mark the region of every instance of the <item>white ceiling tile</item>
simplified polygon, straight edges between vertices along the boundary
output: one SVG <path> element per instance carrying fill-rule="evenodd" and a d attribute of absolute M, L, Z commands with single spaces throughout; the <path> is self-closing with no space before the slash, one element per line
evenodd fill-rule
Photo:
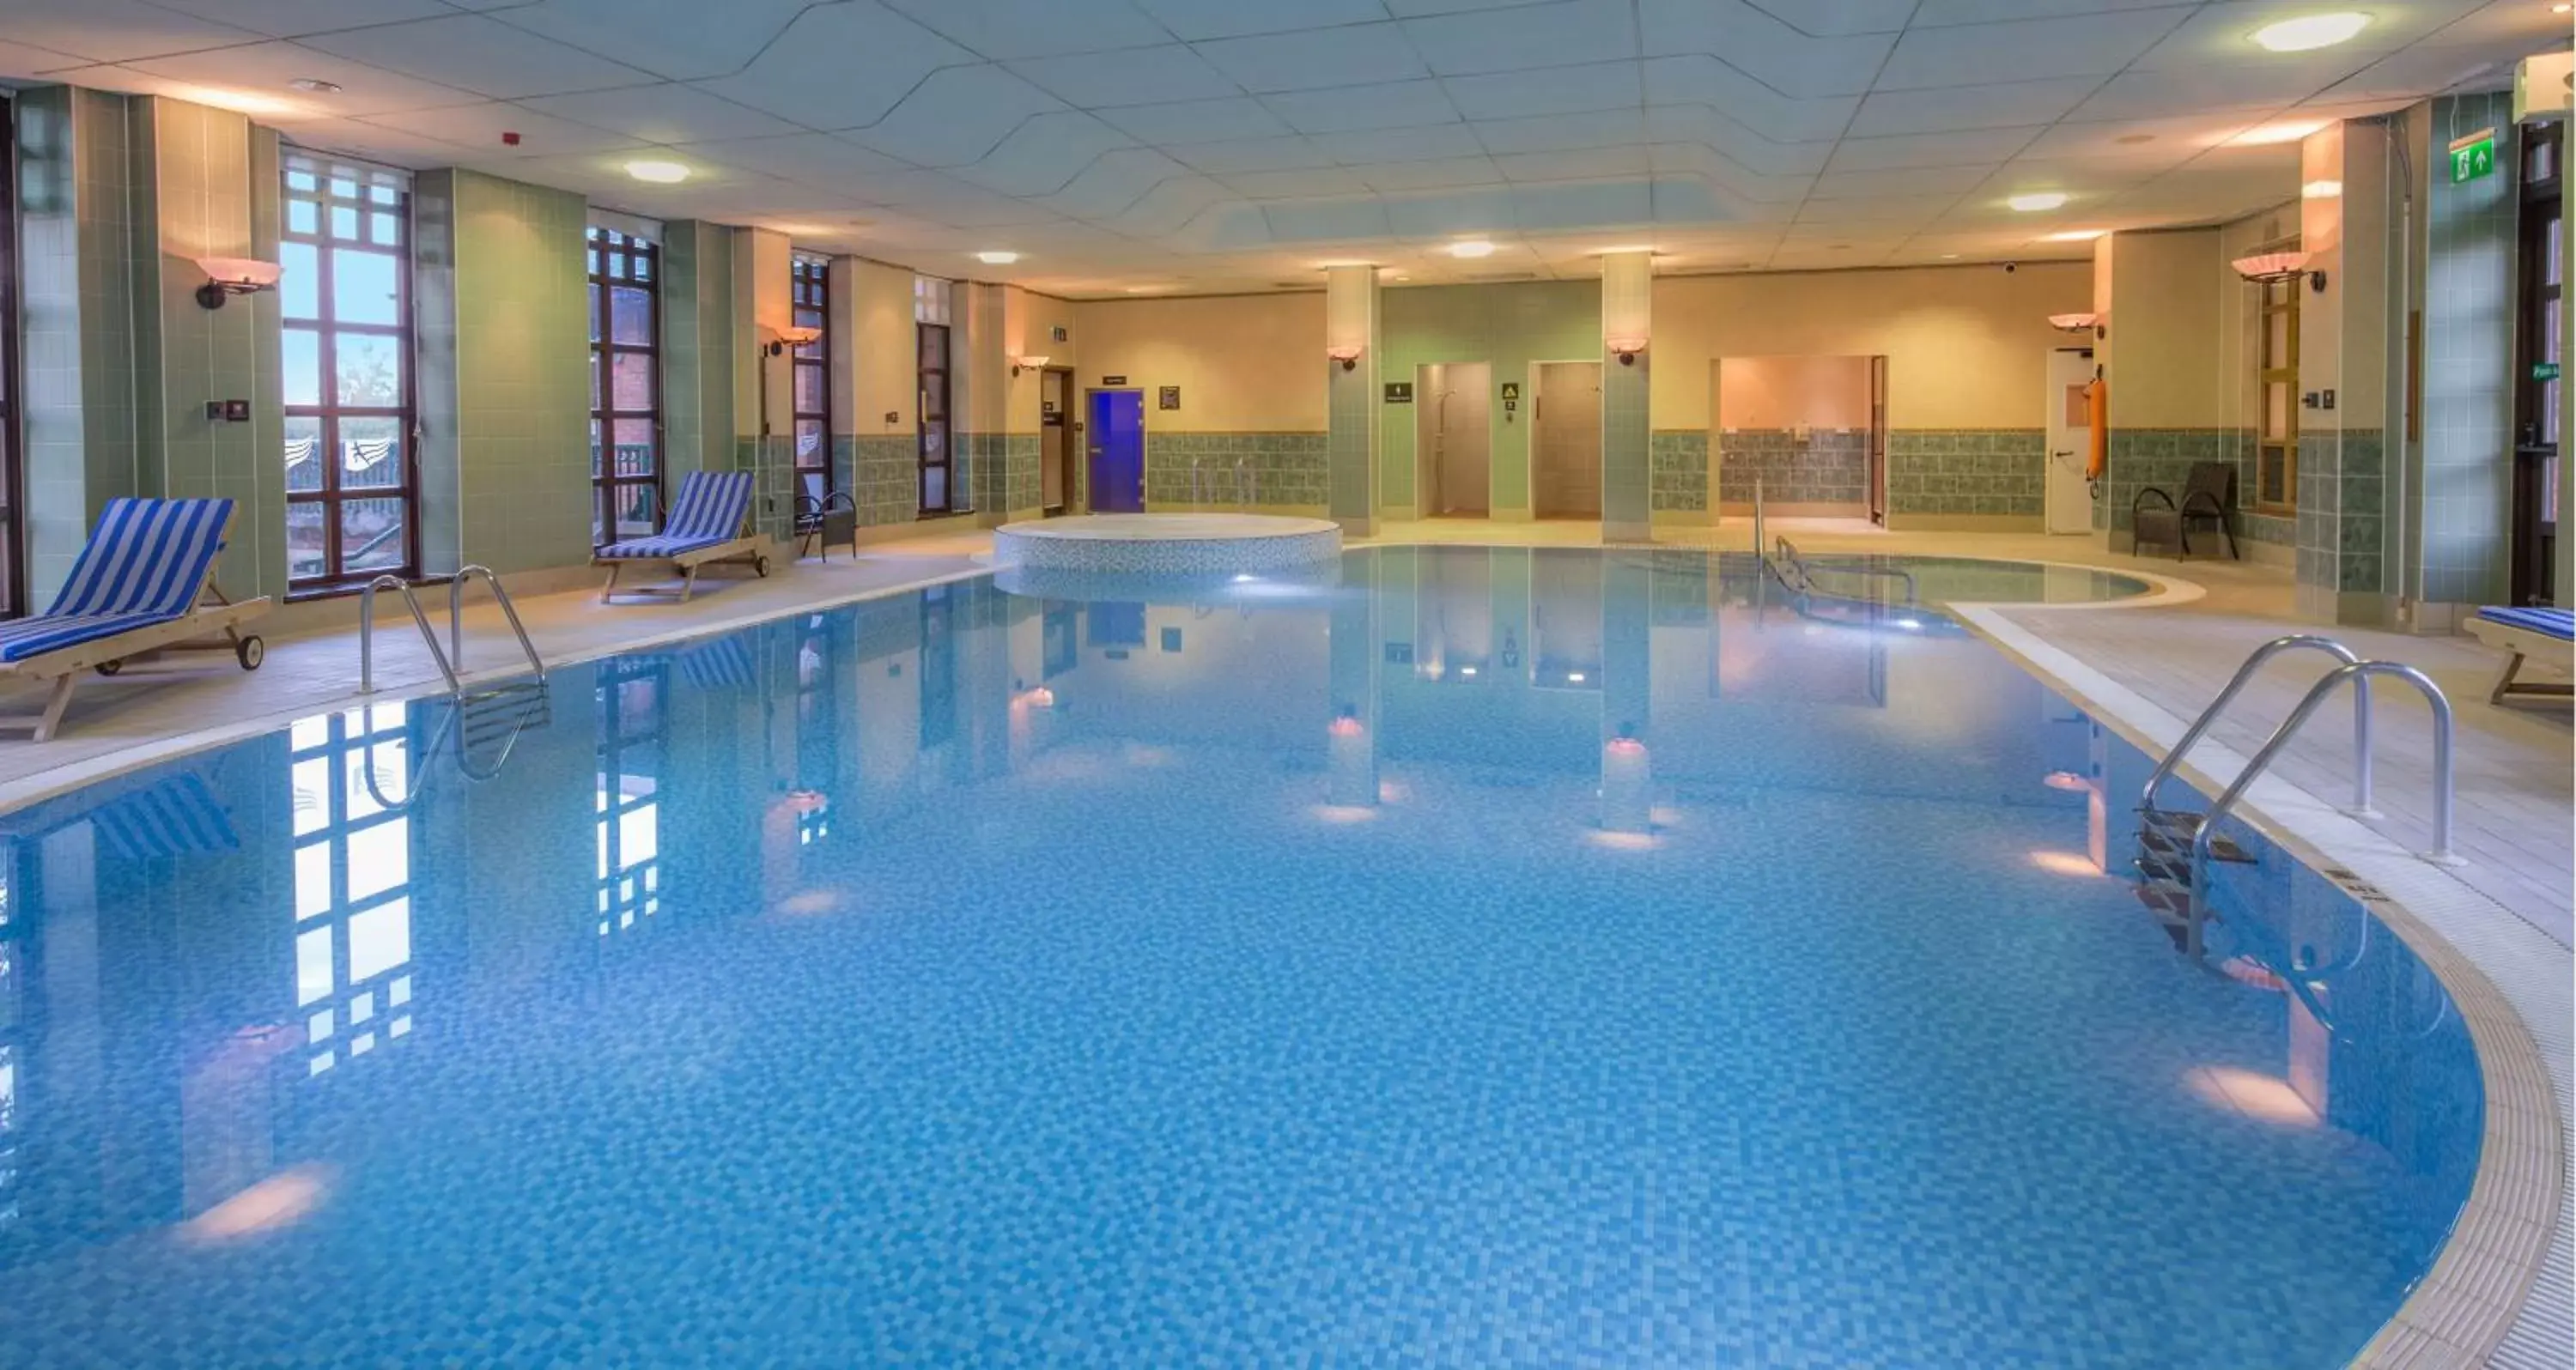
<path fill-rule="evenodd" d="M 598 153 L 646 146 L 641 141 L 625 135 L 561 119 L 506 102 L 487 102 L 478 104 L 436 108 L 365 118 L 361 121 L 453 142 L 494 157 L 527 158 Z M 517 133 L 521 141 L 514 147 L 502 143 L 503 133 Z"/>
<path fill-rule="evenodd" d="M 1202 173 L 1221 176 L 1234 173 L 1332 165 L 1334 159 L 1308 139 L 1297 135 L 1188 145 L 1166 145 L 1165 150 L 1177 160 Z"/>
<path fill-rule="evenodd" d="M 1259 206 L 1270 239 L 1281 242 L 1364 242 L 1387 239 L 1392 232 L 1386 206 L 1377 198 L 1346 198 L 1342 199 L 1272 202 Z"/>
<path fill-rule="evenodd" d="M 854 142 L 922 166 L 948 167 L 969 165 L 984 158 L 1026 120 L 1063 108 L 1061 102 L 997 65 L 980 64 L 939 70 L 929 75 L 878 123 L 846 133 Z"/>
<path fill-rule="evenodd" d="M 1336 162 L 1347 164 L 1419 160 L 1468 156 L 1487 151 L 1466 124 L 1461 123 L 1316 136 L 1309 140 Z"/>
<path fill-rule="evenodd" d="M 347 118 L 284 121 L 274 125 L 288 142 L 316 151 L 335 152 L 365 159 L 418 169 L 453 164 L 469 151 L 456 144 L 417 133 L 374 125 Z"/>
<path fill-rule="evenodd" d="M 1644 112 L 1636 108 L 1527 119 L 1484 121 L 1471 125 L 1478 142 L 1490 153 L 1534 152 L 1627 145 L 1642 146 L 1646 140 Z"/>
<path fill-rule="evenodd" d="M 1698 105 L 1721 111 L 1732 120 L 1774 141 L 1830 140 L 1840 135 L 1858 107 L 1859 95 L 1792 99 L 1711 56 L 1690 55 L 1650 59 L 1641 64 L 1648 105 Z"/>
<path fill-rule="evenodd" d="M 2296 58 L 2304 54 L 2273 54 L 2253 43 L 2251 34 L 2269 23 L 2318 11 L 2314 0 L 2225 0 L 2196 6 L 2161 44 L 2142 56 L 2140 64 L 2149 68 L 2210 62 L 2262 64 Z M 2476 7 L 2472 0 L 2415 0 L 2411 3 L 2359 6 L 2373 21 L 2351 40 L 2320 52 L 2373 55 L 2394 51 L 2433 34 Z M 2555 26 L 2559 42 L 2565 43 L 2570 25 L 2562 15 Z M 2535 12 L 2549 9 L 2544 0 L 2529 0 Z"/>
<path fill-rule="evenodd" d="M 756 137 L 794 132 L 795 125 L 685 85 L 661 84 L 567 95 L 537 97 L 519 102 L 527 108 L 649 141 L 673 143 Z"/>
<path fill-rule="evenodd" d="M 0 40 L 70 55 L 87 62 L 116 62 L 256 41 L 264 34 L 188 16 L 136 0 L 10 0 L 0 8 Z"/>
<path fill-rule="evenodd" d="M 266 42 L 199 53 L 139 60 L 126 64 L 136 70 L 211 87 L 250 91 L 333 117 L 386 114 L 411 109 L 476 102 L 481 98 L 472 92 L 410 77 L 289 42 Z M 334 82 L 344 87 L 338 94 L 293 91 L 289 83 L 303 77 Z"/>
<path fill-rule="evenodd" d="M 1995 169 L 1997 162 L 1958 166 L 1900 168 L 1883 170 L 1830 172 L 1817 178 L 1810 197 L 1818 201 L 1865 198 L 1884 198 L 1921 195 L 1942 195 L 1952 199 L 1980 185 Z"/>
<path fill-rule="evenodd" d="M 1795 222 L 1804 225 L 1867 225 L 1870 231 L 1880 231 L 1890 224 L 1928 224 L 1955 203 L 1957 196 L 1944 194 L 1882 196 L 1828 200 L 1810 199 L 1801 206 Z"/>
<path fill-rule="evenodd" d="M 1797 203 L 1807 195 L 1816 178 L 1812 174 L 1763 172 L 1750 169 L 1702 143 L 1655 143 L 1648 148 L 1650 164 L 1659 179 L 1693 178 L 1745 203 Z"/>
<path fill-rule="evenodd" d="M 1405 20 L 1401 30 L 1437 75 L 1448 76 L 1629 59 L 1637 56 L 1637 34 L 1631 0 L 1553 0 L 1505 9 Z"/>
<path fill-rule="evenodd" d="M 1652 143 L 1696 142 L 1704 144 L 1744 167 L 1768 174 L 1808 174 L 1821 169 L 1836 145 L 1830 140 L 1788 143 L 1770 141 L 1705 105 L 1650 106 L 1644 113 L 1645 137 Z"/>
<path fill-rule="evenodd" d="M 1997 162 L 2018 153 L 2041 130 L 2034 128 L 2014 128 L 1844 140 L 1826 165 L 1831 171 L 1856 171 L 1915 166 L 1950 166 Z"/>
<path fill-rule="evenodd" d="M 1338 87 L 1322 90 L 1277 93 L 1264 96 L 1261 102 L 1298 132 L 1330 133 L 1453 122 L 1461 115 L 1440 80 L 1419 80 Z"/>
<path fill-rule="evenodd" d="M 1498 184 L 1506 180 L 1493 158 L 1481 155 L 1420 161 L 1371 164 L 1352 168 L 1353 174 L 1371 189 L 1381 191 L 1407 191 L 1462 186 Z"/>
<path fill-rule="evenodd" d="M 1864 94 L 1895 42 L 1895 34 L 1828 36 L 1804 32 L 1743 0 L 1637 0 L 1643 57 L 1701 54 L 1715 57 L 1785 96 L 1804 98 Z"/>
<path fill-rule="evenodd" d="M 830 130 L 873 125 L 934 70 L 973 62 L 971 53 L 869 0 L 845 0 L 804 10 L 783 34 L 738 74 L 700 82 L 706 89 L 812 128 Z"/>
<path fill-rule="evenodd" d="M 0 40 L 0 77 L 25 78 L 48 72 L 67 71 L 91 66 L 87 59 L 71 54 L 12 41 Z M 114 85 L 83 79 L 80 84 L 90 84 L 102 89 L 118 89 Z M 99 71 L 113 71 L 115 68 L 99 67 Z"/>
<path fill-rule="evenodd" d="M 2170 8 L 2180 4 L 2194 4 L 2201 0 L 1922 0 L 1912 22 L 1915 27 L 1946 26 L 2074 16 L 2139 9 Z"/>
<path fill-rule="evenodd" d="M 1211 41 L 1197 45 L 1197 51 L 1249 91 L 1263 93 L 1404 80 L 1429 75 L 1428 69 L 1396 24 L 1389 22 Z"/>
<path fill-rule="evenodd" d="M 1133 146 L 1133 140 L 1089 114 L 1076 111 L 1056 111 L 1027 119 L 984 159 L 954 172 L 959 178 L 1003 193 L 1025 196 L 1047 195 L 1061 190 L 1106 152 Z"/>
<path fill-rule="evenodd" d="M 454 11 L 440 0 L 152 0 L 160 8 L 270 36 L 282 37 L 445 15 Z"/>
<path fill-rule="evenodd" d="M 1136 203 L 1107 222 L 1107 226 L 1123 233 L 1151 236 L 1179 232 L 1206 211 L 1231 199 L 1231 194 L 1217 181 L 1196 177 L 1181 177 L 1162 181 Z"/>
<path fill-rule="evenodd" d="M 813 7 L 810 0 L 659 0 L 538 0 L 494 8 L 493 17 L 498 21 L 670 79 L 705 79 L 736 74 L 787 35 L 790 26 Z M 860 32 L 885 13 L 874 4 L 864 4 L 796 26 L 796 41 L 859 41 Z M 843 54 L 857 71 L 872 72 L 880 68 L 861 53 Z"/>
<path fill-rule="evenodd" d="M 678 150 L 686 155 L 800 182 L 847 188 L 863 187 L 870 177 L 907 168 L 906 164 L 832 134 L 801 133 L 785 136 L 683 144 Z"/>
<path fill-rule="evenodd" d="M 1497 152 L 1492 160 L 1506 178 L 1514 182 L 1534 182 L 1631 176 L 1643 178 L 1651 173 L 1651 161 L 1646 146 L 1633 143 L 1621 146 L 1506 153 Z"/>
<path fill-rule="evenodd" d="M 320 35 L 304 40 L 307 46 L 491 97 L 505 99 L 650 83 L 652 75 L 478 16 L 455 16 Z"/>
<path fill-rule="evenodd" d="M 1051 211 L 1079 219 L 1096 220 L 1111 218 L 1127 210 L 1165 181 L 1176 179 L 1204 179 L 1193 176 L 1188 167 L 1153 149 L 1126 149 L 1104 153 L 1089 164 L 1063 188 L 1038 200 Z"/>
<path fill-rule="evenodd" d="M 1461 188 L 1382 196 L 1390 232 L 1399 237 L 1434 238 L 1476 233 L 1502 235 L 1516 227 L 1512 190 L 1506 186 Z"/>
<path fill-rule="evenodd" d="M 2076 121 L 2149 120 L 2226 110 L 2280 109 L 2322 86 L 2276 89 L 2245 81 L 2238 75 L 2221 69 L 2199 70 L 2185 68 L 2154 71 L 2129 71 L 2112 78 L 2065 117 Z"/>
<path fill-rule="evenodd" d="M 1339 167 L 1301 169 L 1242 173 L 1220 178 L 1234 192 L 1255 200 L 1363 194 L 1370 189 L 1350 169 Z"/>
<path fill-rule="evenodd" d="M 1169 41 L 1167 31 L 1140 11 L 1121 2 L 1069 4 L 1062 0 L 887 0 L 891 6 L 956 43 L 987 58 L 1000 61 L 1092 53 L 1107 49 L 1143 47 Z"/>
<path fill-rule="evenodd" d="M 1016 63 L 1012 70 L 1075 106 L 1086 109 L 1226 97 L 1243 93 L 1233 82 L 1186 45 L 1168 44 L 1088 54 L 1077 60 Z"/>
<path fill-rule="evenodd" d="M 1188 43 L 1211 39 L 1345 25 L 1385 19 L 1388 12 L 1380 0 L 1297 0 L 1293 3 L 1248 3 L 1244 0 L 1134 0 L 1138 7 L 1159 21 L 1177 37 Z"/>
<path fill-rule="evenodd" d="M 1454 77 L 1441 82 L 1460 112 L 1470 119 L 1498 119 L 1638 108 L 1644 103 L 1641 64 L 1632 60 L 1494 74 Z"/>
<path fill-rule="evenodd" d="M 1997 84 L 1916 90 L 1878 90 L 1865 98 L 1848 131 L 1848 136 L 1921 133 L 2046 124 L 2064 116 L 2103 84 L 2099 77 L 2084 76 Z"/>
<path fill-rule="evenodd" d="M 1244 95 L 1218 99 L 1126 106 L 1101 111 L 1098 117 L 1138 141 L 1157 145 L 1201 143 L 1278 136 L 1292 132 L 1289 126 L 1260 102 Z"/>
<path fill-rule="evenodd" d="M 1656 224 L 1690 225 L 1755 218 L 1767 213 L 1773 217 L 1786 218 L 1792 208 L 1785 203 L 1768 210 L 1744 205 L 1704 180 L 1695 178 L 1658 176 L 1651 184 L 1652 218 Z"/>
<path fill-rule="evenodd" d="M 1910 29 L 1897 44 L 1875 84 L 1878 91 L 2008 82 L 2038 74 L 2052 77 L 2107 76 L 2121 70 L 2171 33 L 2187 10 L 2160 9 L 1992 24 Z"/>
<path fill-rule="evenodd" d="M 1052 209 L 992 192 L 940 171 L 906 170 L 882 174 L 867 182 L 860 192 L 868 203 L 886 205 L 917 215 L 949 223 L 1035 222 L 1056 216 Z"/>

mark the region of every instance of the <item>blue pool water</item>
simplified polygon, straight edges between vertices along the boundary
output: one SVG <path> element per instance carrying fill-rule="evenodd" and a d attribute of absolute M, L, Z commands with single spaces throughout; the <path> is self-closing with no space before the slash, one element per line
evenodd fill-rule
<path fill-rule="evenodd" d="M 1463 1365 L 2333 1367 L 2359 1348 L 2432 1259 L 2474 1170 L 2480 1106 L 2471 1047 L 2437 983 L 2341 889 L 2272 852 L 2228 875 L 2218 971 L 2186 964 L 2118 879 L 2144 760 L 1977 641 L 1822 624 L 1774 601 L 1751 559 L 1443 547 L 1353 554 L 1334 586 L 1247 586 L 1165 602 L 1038 600 L 974 581 L 557 672 L 543 696 L 387 705 L 324 718 L 0 817 L 0 1365 Z"/>

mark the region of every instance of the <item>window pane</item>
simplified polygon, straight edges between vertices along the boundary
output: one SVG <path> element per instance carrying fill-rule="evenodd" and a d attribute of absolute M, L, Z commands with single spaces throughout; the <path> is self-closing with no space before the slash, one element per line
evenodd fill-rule
<path fill-rule="evenodd" d="M 614 422 L 616 474 L 622 476 L 642 476 L 651 474 L 656 470 L 654 422 L 646 419 L 625 419 Z"/>
<path fill-rule="evenodd" d="M 282 314 L 287 320 L 319 318 L 319 250 L 311 244 L 287 242 L 280 245 L 280 260 L 282 271 L 279 287 Z"/>
<path fill-rule="evenodd" d="M 352 207 L 333 205 L 329 211 L 331 229 L 330 236 L 336 239 L 354 241 L 359 239 L 359 216 L 357 211 Z"/>
<path fill-rule="evenodd" d="M 941 467 L 930 467 L 923 470 L 922 508 L 926 511 L 940 511 L 947 509 L 947 470 Z"/>
<path fill-rule="evenodd" d="M 622 484 L 614 487 L 618 522 L 616 531 L 619 538 L 647 536 L 654 531 L 653 516 L 655 506 L 654 489 L 650 484 Z"/>
<path fill-rule="evenodd" d="M 380 246 L 397 246 L 401 241 L 401 219 L 395 214 L 378 211 L 370 215 L 371 231 L 371 241 Z"/>
<path fill-rule="evenodd" d="M 325 574 L 325 515 L 328 505 L 317 502 L 297 502 L 287 505 L 287 540 L 290 576 L 300 578 Z"/>
<path fill-rule="evenodd" d="M 313 234 L 318 232 L 319 218 L 319 206 L 307 199 L 289 199 L 287 203 L 287 231 L 300 234 Z"/>
<path fill-rule="evenodd" d="M 362 251 L 336 250 L 332 252 L 333 321 L 338 322 L 389 325 L 400 322 L 400 304 L 396 258 L 386 254 Z"/>
<path fill-rule="evenodd" d="M 588 296 L 589 338 L 594 344 L 601 340 L 601 322 L 600 311 L 601 297 L 600 286 L 594 281 L 587 286 Z"/>
<path fill-rule="evenodd" d="M 311 329 L 291 328 L 284 329 L 282 340 L 283 403 L 288 406 L 318 406 L 321 402 L 319 334 Z"/>
<path fill-rule="evenodd" d="M 937 374 L 928 374 L 921 378 L 921 412 L 925 419 L 942 419 L 947 415 L 948 396 L 947 377 Z"/>
<path fill-rule="evenodd" d="M 604 450 L 601 438 L 601 420 L 594 414 L 589 423 L 592 474 L 595 479 L 604 474 Z M 594 392 L 596 383 L 594 371 Z"/>
<path fill-rule="evenodd" d="M 824 406 L 823 385 L 823 372 L 821 368 L 799 365 L 794 368 L 794 412 L 810 414 L 821 412 Z"/>
<path fill-rule="evenodd" d="M 404 530 L 405 502 L 397 497 L 347 501 L 340 506 L 343 563 L 347 571 L 382 570 L 401 566 L 406 558 Z"/>
<path fill-rule="evenodd" d="M 389 417 L 353 417 L 339 421 L 341 487 L 348 489 L 400 486 L 405 483 L 405 460 L 401 420 Z"/>
<path fill-rule="evenodd" d="M 921 327 L 919 331 L 919 366 L 925 369 L 945 370 L 947 365 L 946 330 L 942 327 Z"/>
<path fill-rule="evenodd" d="M 339 404 L 356 407 L 399 407 L 403 402 L 401 342 L 395 337 L 341 332 L 334 337 L 337 376 L 336 393 Z"/>
<path fill-rule="evenodd" d="M 652 409 L 654 398 L 654 356 L 650 354 L 622 352 L 615 355 L 613 363 L 614 407 L 621 411 L 643 411 Z"/>
<path fill-rule="evenodd" d="M 796 423 L 795 442 L 796 465 L 802 468 L 821 469 L 826 463 L 828 454 L 822 422 L 815 420 L 800 420 Z"/>
<path fill-rule="evenodd" d="M 315 416 L 289 416 L 284 419 L 284 460 L 286 489 L 290 491 L 309 491 L 322 489 L 324 481 L 321 448 L 322 419 Z"/>
<path fill-rule="evenodd" d="M 925 423 L 920 430 L 920 457 L 924 463 L 938 463 L 946 460 L 946 428 L 944 423 Z"/>
<path fill-rule="evenodd" d="M 652 344 L 652 302 L 650 293 L 642 288 L 622 285 L 611 288 L 611 331 L 613 339 L 620 343 L 642 346 Z"/>

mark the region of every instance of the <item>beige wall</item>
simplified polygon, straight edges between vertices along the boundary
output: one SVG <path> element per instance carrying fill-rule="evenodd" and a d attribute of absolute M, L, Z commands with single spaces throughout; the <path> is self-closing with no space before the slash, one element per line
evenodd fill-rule
<path fill-rule="evenodd" d="M 1074 303 L 1010 286 L 1004 296 L 1003 334 L 1005 360 L 1044 355 L 1049 366 L 1079 368 Z M 1041 426 L 1042 375 L 1033 369 L 1011 379 L 1005 431 L 1035 434 Z M 1059 326 L 1066 330 L 1068 341 L 1054 342 L 1051 331 Z"/>
<path fill-rule="evenodd" d="M 1124 375 L 1129 386 L 1148 391 L 1145 412 L 1148 428 L 1170 432 L 1314 432 L 1326 429 L 1324 370 L 1324 297 L 1319 292 L 1275 295 L 1088 302 L 1073 306 L 1081 355 L 1075 389 L 1097 388 L 1103 375 Z M 1157 410 L 1152 392 L 1164 384 L 1181 386 L 1182 407 L 1176 411 Z"/>
<path fill-rule="evenodd" d="M 2091 275 L 2085 263 L 2027 263 L 2011 274 L 1995 266 L 1784 274 L 1671 277 L 1656 281 L 1652 424 L 1659 429 L 1704 428 L 1709 422 L 1709 359 L 1761 355 L 1888 355 L 1890 424 L 1898 427 L 2039 427 L 2047 352 L 2065 341 L 2047 322 L 2048 314 L 2086 309 Z"/>
<path fill-rule="evenodd" d="M 1746 356 L 1720 359 L 1716 423 L 1725 428 L 1787 429 L 1802 426 L 1839 429 L 1867 428 L 1870 424 L 1870 358 L 1865 356 Z"/>
<path fill-rule="evenodd" d="M 2122 428 L 2205 428 L 2234 424 L 2237 394 L 2220 339 L 2226 267 L 2218 228 L 2112 234 L 2109 251 L 2112 267 L 2107 346 L 2112 425 Z"/>
<path fill-rule="evenodd" d="M 833 282 L 835 299 L 848 298 L 850 310 L 851 345 L 840 352 L 850 373 L 851 401 L 845 422 L 850 431 L 860 435 L 910 432 L 915 424 L 916 390 L 913 272 L 860 258 L 836 259 Z"/>

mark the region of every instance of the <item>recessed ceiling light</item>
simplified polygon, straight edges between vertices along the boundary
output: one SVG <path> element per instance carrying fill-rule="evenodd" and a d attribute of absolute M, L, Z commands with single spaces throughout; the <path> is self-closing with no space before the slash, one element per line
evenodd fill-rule
<path fill-rule="evenodd" d="M 2094 240 L 2106 235 L 2107 230 L 2099 229 L 2076 229 L 2062 231 L 2044 235 L 2042 241 L 2057 242 L 2078 242 Z"/>
<path fill-rule="evenodd" d="M 1940 255 L 1940 260 L 1950 261 L 1951 260 L 1959 260 L 1960 254 L 1956 253 L 1945 253 Z"/>
<path fill-rule="evenodd" d="M 2303 199 L 2331 199 L 2340 197 L 2343 188 L 2340 180 L 2320 179 L 2302 184 L 2301 193 Z"/>
<path fill-rule="evenodd" d="M 2348 41 L 2359 34 L 2372 21 L 2368 15 L 2355 12 L 2333 12 L 2306 16 L 2273 23 L 2255 31 L 2251 38 L 2257 45 L 2274 52 L 2302 52 L 2331 46 Z"/>
<path fill-rule="evenodd" d="M 1004 250 L 982 250 L 974 254 L 979 261 L 992 265 L 1005 265 L 1015 263 L 1019 258 L 1020 254 L 1014 251 Z"/>
<path fill-rule="evenodd" d="M 624 163 L 624 170 L 632 179 L 655 184 L 676 184 L 686 181 L 691 173 L 687 166 L 676 162 L 657 160 L 637 160 Z"/>
<path fill-rule="evenodd" d="M 2039 192 L 2014 195 L 2006 201 L 2011 209 L 2022 212 L 2039 212 L 2057 209 L 2067 202 L 2068 196 L 2061 192 Z"/>
<path fill-rule="evenodd" d="M 343 92 L 344 87 L 337 83 L 317 78 L 297 78 L 288 83 L 291 88 L 303 92 L 321 94 L 335 94 Z"/>
<path fill-rule="evenodd" d="M 1480 239 L 1472 239 L 1455 242 L 1449 245 L 1448 250 L 1454 257 L 1465 259 L 1480 258 L 1492 255 L 1496 247 L 1491 241 Z"/>
<path fill-rule="evenodd" d="M 1124 293 L 1135 294 L 1141 294 L 1157 292 L 1167 288 L 1161 285 L 1148 284 L 1146 285 L 1132 285 L 1123 288 Z"/>
<path fill-rule="evenodd" d="M 2301 140 L 2325 126 L 2323 121 L 2311 120 L 2287 122 L 2261 126 L 2242 132 L 2228 141 L 2234 145 L 2249 146 L 2273 145 Z"/>

